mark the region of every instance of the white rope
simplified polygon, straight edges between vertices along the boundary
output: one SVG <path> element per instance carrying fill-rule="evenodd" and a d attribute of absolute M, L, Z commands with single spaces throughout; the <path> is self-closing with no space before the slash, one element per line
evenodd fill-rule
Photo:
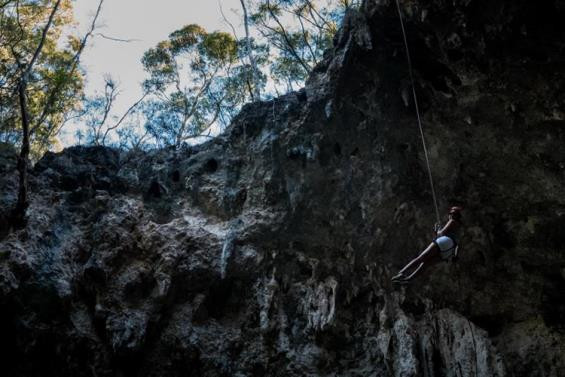
<path fill-rule="evenodd" d="M 433 179 L 424 133 L 420 115 L 419 107 L 415 87 L 412 64 L 403 17 L 400 5 L 399 0 L 396 0 L 397 8 L 405 46 L 410 79 L 412 87 L 412 91 L 421 138 L 423 147 L 432 194 L 436 215 L 437 224 L 441 223 L 440 214 Z"/>

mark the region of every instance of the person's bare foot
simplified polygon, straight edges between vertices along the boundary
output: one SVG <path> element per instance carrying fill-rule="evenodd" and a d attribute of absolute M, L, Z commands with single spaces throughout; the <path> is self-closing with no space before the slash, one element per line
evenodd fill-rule
<path fill-rule="evenodd" d="M 398 274 L 391 278 L 391 280 L 395 281 L 398 280 L 404 279 L 405 277 L 403 273 L 399 272 Z"/>
<path fill-rule="evenodd" d="M 411 281 L 410 279 L 402 278 L 398 278 L 400 279 L 396 279 L 392 280 L 392 283 L 395 284 L 402 285 L 406 285 L 410 283 Z"/>

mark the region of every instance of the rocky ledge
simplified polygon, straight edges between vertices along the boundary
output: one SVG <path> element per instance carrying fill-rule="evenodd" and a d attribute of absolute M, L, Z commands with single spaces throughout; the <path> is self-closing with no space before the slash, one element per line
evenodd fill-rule
<path fill-rule="evenodd" d="M 410 286 L 392 287 L 389 277 L 428 243 L 435 218 L 410 91 L 403 42 L 393 0 L 366 0 L 359 11 L 350 12 L 323 63 L 317 67 L 304 90 L 270 101 L 247 105 L 223 135 L 200 146 L 144 152 L 122 152 L 106 148 L 76 147 L 45 156 L 35 167 L 30 178 L 32 188 L 28 228 L 15 232 L 2 228 L 0 246 L 0 352 L 2 375 L 17 377 L 50 376 L 480 376 L 564 376 L 565 366 L 565 32 L 565 2 L 561 0 L 453 0 L 402 1 L 433 172 L 442 210 L 453 204 L 465 205 L 461 257 L 457 264 L 438 264 Z M 0 209 L 5 215 L 16 198 L 15 158 L 10 148 L 0 147 Z"/>

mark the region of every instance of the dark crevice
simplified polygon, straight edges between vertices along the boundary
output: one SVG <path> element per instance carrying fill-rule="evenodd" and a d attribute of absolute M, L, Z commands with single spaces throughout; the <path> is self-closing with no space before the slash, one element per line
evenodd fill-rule
<path fill-rule="evenodd" d="M 175 172 L 174 170 L 171 176 L 172 181 L 175 182 L 179 182 L 180 180 L 180 174 L 179 170 L 175 170 Z"/>
<path fill-rule="evenodd" d="M 205 171 L 209 173 L 213 173 L 217 171 L 219 166 L 217 160 L 212 158 L 207 161 L 205 165 Z"/>
<path fill-rule="evenodd" d="M 340 157 L 342 153 L 341 151 L 341 147 L 339 143 L 335 143 L 334 146 L 334 154 L 338 157 Z"/>

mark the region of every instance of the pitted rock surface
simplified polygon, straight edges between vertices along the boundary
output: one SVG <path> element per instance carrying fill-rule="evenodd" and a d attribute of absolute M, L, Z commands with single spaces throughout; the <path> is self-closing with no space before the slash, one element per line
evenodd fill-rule
<path fill-rule="evenodd" d="M 348 13 L 334 43 L 302 91 L 245 107 L 222 136 L 199 146 L 127 153 L 103 147 L 75 147 L 44 157 L 32 170 L 29 221 L 25 230 L 9 232 L 3 219 L 16 198 L 15 152 L 0 145 L 0 225 L 0 351 L 3 375 L 10 376 L 475 376 L 564 376 L 565 366 L 565 93 L 565 6 L 562 0 L 533 2 L 524 0 L 402 1 L 431 163 L 442 210 L 455 203 L 465 206 L 461 256 L 457 264 L 438 264 L 409 286 L 392 287 L 390 277 L 429 243 L 435 215 L 416 120 L 396 7 L 391 0 L 366 0 L 360 10 Z"/>

